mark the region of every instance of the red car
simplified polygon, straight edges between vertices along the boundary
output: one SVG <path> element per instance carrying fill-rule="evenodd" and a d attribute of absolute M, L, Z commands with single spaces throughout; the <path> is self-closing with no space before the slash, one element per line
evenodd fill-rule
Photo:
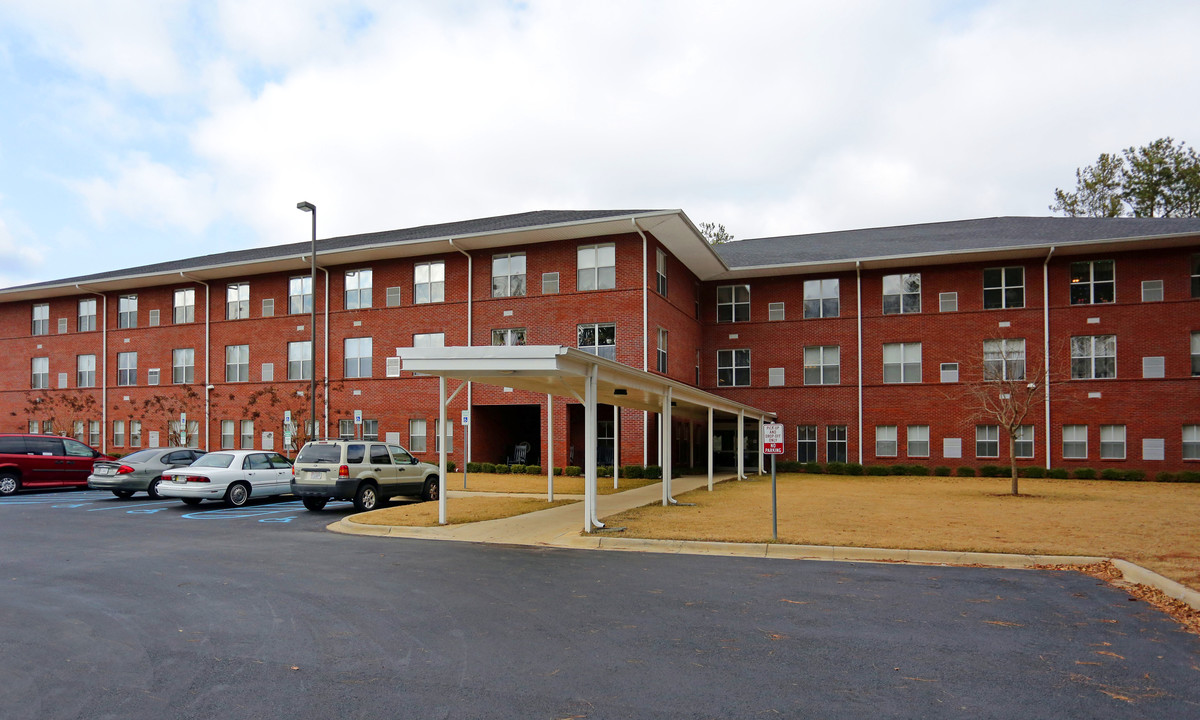
<path fill-rule="evenodd" d="M 68 487 L 86 488 L 88 475 L 92 473 L 93 463 L 98 460 L 114 459 L 74 439 L 50 435 L 30 434 L 0 434 L 0 496 L 11 496 L 21 489 Z"/>

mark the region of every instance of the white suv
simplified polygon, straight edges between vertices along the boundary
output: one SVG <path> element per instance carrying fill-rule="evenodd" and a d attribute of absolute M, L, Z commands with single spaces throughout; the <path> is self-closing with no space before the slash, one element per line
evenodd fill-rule
<path fill-rule="evenodd" d="M 319 440 L 306 443 L 296 457 L 290 491 L 302 499 L 304 506 L 311 511 L 322 510 L 330 499 L 352 499 L 358 511 L 374 510 L 380 503 L 394 496 L 416 496 L 426 500 L 437 500 L 439 490 L 438 468 L 432 464 L 421 462 L 399 445 L 363 440 Z"/>

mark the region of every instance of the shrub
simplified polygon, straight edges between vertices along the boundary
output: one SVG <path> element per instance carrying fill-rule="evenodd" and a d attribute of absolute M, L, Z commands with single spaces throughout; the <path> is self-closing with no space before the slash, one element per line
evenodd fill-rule
<path fill-rule="evenodd" d="M 907 468 L 911 476 L 930 476 L 930 471 L 927 466 L 919 465 L 909 465 Z"/>
<path fill-rule="evenodd" d="M 597 477 L 606 478 L 611 478 L 613 475 L 613 466 L 597 466 Z"/>
<path fill-rule="evenodd" d="M 1177 476 L 1173 473 L 1164 471 L 1157 473 L 1156 478 L 1158 482 L 1170 483 L 1178 481 Z"/>
<path fill-rule="evenodd" d="M 1108 468 L 1101 471 L 1100 476 L 1103 480 L 1121 481 L 1126 479 L 1125 471 L 1114 468 Z"/>
<path fill-rule="evenodd" d="M 869 476 L 886 476 L 892 474 L 891 469 L 885 466 L 873 465 L 864 467 L 864 473 Z"/>
<path fill-rule="evenodd" d="M 480 463 L 480 468 L 481 472 L 486 473 L 495 473 L 497 466 L 492 463 L 485 463 Z"/>
<path fill-rule="evenodd" d="M 1072 474 L 1075 479 L 1096 479 L 1096 470 L 1089 468 L 1078 468 Z"/>
<path fill-rule="evenodd" d="M 1177 474 L 1177 482 L 1194 483 L 1200 483 L 1200 472 L 1196 471 L 1184 471 Z"/>
<path fill-rule="evenodd" d="M 803 465 L 803 471 L 807 473 L 816 474 L 821 474 L 825 471 L 819 462 L 805 462 Z"/>
<path fill-rule="evenodd" d="M 847 474 L 846 469 L 846 464 L 841 462 L 831 462 L 826 465 L 826 473 L 834 475 L 843 475 Z"/>
<path fill-rule="evenodd" d="M 455 472 L 456 468 L 455 462 L 447 459 L 447 472 Z"/>
<path fill-rule="evenodd" d="M 951 476 L 951 468 L 947 466 L 936 466 L 933 471 L 934 476 L 942 477 Z"/>
<path fill-rule="evenodd" d="M 500 474 L 508 474 L 511 473 L 510 466 L 504 464 L 500 464 L 495 466 L 495 473 Z"/>
<path fill-rule="evenodd" d="M 477 462 L 468 462 L 466 467 L 469 473 L 475 473 L 482 472 L 482 464 Z"/>
<path fill-rule="evenodd" d="M 1009 471 L 1008 469 L 993 465 L 985 465 L 980 467 L 979 472 L 980 476 L 990 478 L 1003 477 L 1007 475 Z"/>
<path fill-rule="evenodd" d="M 647 479 L 662 479 L 662 470 L 661 466 L 653 465 L 651 466 L 646 466 L 644 470 L 644 477 Z"/>
<path fill-rule="evenodd" d="M 526 474 L 526 465 L 520 464 L 515 464 L 509 467 L 509 472 L 513 474 Z"/>
<path fill-rule="evenodd" d="M 1068 470 L 1064 468 L 1054 468 L 1047 471 L 1045 475 L 1049 478 L 1058 479 L 1067 479 L 1070 475 Z"/>
<path fill-rule="evenodd" d="M 559 467 L 554 469 L 553 474 L 556 476 L 563 476 L 565 473 L 565 468 L 561 467 Z"/>
<path fill-rule="evenodd" d="M 956 474 L 961 477 L 975 477 L 976 473 L 975 469 L 970 467 L 964 466 L 957 468 Z"/>
<path fill-rule="evenodd" d="M 794 473 L 803 471 L 803 464 L 797 461 L 776 461 L 776 470 L 780 472 Z"/>
<path fill-rule="evenodd" d="M 622 476 L 631 479 L 640 479 L 644 477 L 644 470 L 643 466 L 637 465 L 627 465 L 622 467 L 621 472 Z"/>
<path fill-rule="evenodd" d="M 846 475 L 858 476 L 862 475 L 864 470 L 862 465 L 857 463 L 847 463 L 846 468 Z"/>
<path fill-rule="evenodd" d="M 566 476 L 571 477 L 577 477 L 581 475 L 582 469 L 578 466 L 567 466 L 565 469 Z"/>
<path fill-rule="evenodd" d="M 539 465 L 526 465 L 525 470 L 526 474 L 535 475 L 541 475 L 544 469 Z"/>
<path fill-rule="evenodd" d="M 1023 477 L 1034 478 L 1044 478 L 1046 475 L 1046 469 L 1040 466 L 1030 466 L 1019 469 Z"/>
<path fill-rule="evenodd" d="M 1125 481 L 1140 482 L 1145 480 L 1146 475 L 1144 471 L 1135 469 L 1125 471 Z"/>

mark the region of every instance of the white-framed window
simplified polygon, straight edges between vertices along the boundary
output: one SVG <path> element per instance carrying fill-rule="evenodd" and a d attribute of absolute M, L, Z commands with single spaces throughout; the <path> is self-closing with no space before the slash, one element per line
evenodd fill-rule
<path fill-rule="evenodd" d="M 999 457 L 999 425 L 976 425 L 976 458 L 995 458 Z"/>
<path fill-rule="evenodd" d="M 1200 252 L 1191 256 L 1191 298 L 1200 298 Z"/>
<path fill-rule="evenodd" d="M 1116 377 L 1116 335 L 1101 335 L 1099 336 L 1075 336 L 1071 338 L 1071 366 L 1073 379 L 1108 379 Z"/>
<path fill-rule="evenodd" d="M 1191 359 L 1191 374 L 1193 377 L 1200 376 L 1200 332 L 1192 332 L 1190 349 Z"/>
<path fill-rule="evenodd" d="M 117 354 L 117 363 L 118 367 L 117 378 L 117 386 L 133 386 L 137 384 L 137 352 L 122 352 Z"/>
<path fill-rule="evenodd" d="M 589 323 L 577 325 L 577 346 L 580 350 L 612 360 L 616 360 L 615 335 L 615 323 Z"/>
<path fill-rule="evenodd" d="M 804 385 L 835 385 L 840 384 L 840 346 L 810 346 L 803 349 L 804 369 Z"/>
<path fill-rule="evenodd" d="M 1162 280 L 1147 280 L 1142 282 L 1141 286 L 1142 290 L 1142 302 L 1161 302 L 1164 298 L 1164 286 Z"/>
<path fill-rule="evenodd" d="M 118 329 L 137 328 L 137 322 L 138 298 L 136 294 L 119 296 L 118 301 Z"/>
<path fill-rule="evenodd" d="M 957 383 L 959 380 L 959 367 L 958 363 L 941 363 L 940 368 L 940 383 Z"/>
<path fill-rule="evenodd" d="M 803 315 L 805 319 L 836 317 L 840 316 L 840 284 L 838 279 L 821 279 L 817 280 L 806 280 L 803 287 L 804 307 Z"/>
<path fill-rule="evenodd" d="M 387 287 L 385 294 L 385 302 L 387 307 L 397 307 L 401 305 L 402 301 L 402 289 L 398 286 Z"/>
<path fill-rule="evenodd" d="M 817 462 L 818 442 L 818 427 L 814 425 L 808 425 L 804 426 L 797 426 L 797 460 L 800 462 Z"/>
<path fill-rule="evenodd" d="M 249 382 L 249 345 L 232 345 L 226 347 L 226 382 Z"/>
<path fill-rule="evenodd" d="M 750 321 L 750 288 L 749 284 L 719 286 L 717 290 L 717 323 Z"/>
<path fill-rule="evenodd" d="M 524 296 L 526 292 L 526 256 L 524 252 L 492 255 L 492 297 L 507 297 Z"/>
<path fill-rule="evenodd" d="M 1023 308 L 1025 303 L 1024 267 L 1012 267 L 988 268 L 983 271 L 984 293 L 983 299 L 984 309 Z"/>
<path fill-rule="evenodd" d="M 125 443 L 125 421 L 121 420 L 113 420 L 112 444 L 117 447 L 123 447 Z"/>
<path fill-rule="evenodd" d="M 717 385 L 721 387 L 741 387 L 750 385 L 751 363 L 751 351 L 747 348 L 742 349 L 717 350 Z"/>
<path fill-rule="evenodd" d="M 363 309 L 372 307 L 372 295 L 373 273 L 372 269 L 358 269 L 344 272 L 344 309 Z"/>
<path fill-rule="evenodd" d="M 782 321 L 786 319 L 785 314 L 785 302 L 772 302 L 768 304 L 768 321 Z"/>
<path fill-rule="evenodd" d="M 49 304 L 34 304 L 32 307 L 32 335 L 49 335 Z"/>
<path fill-rule="evenodd" d="M 40 424 L 38 420 L 34 419 L 28 421 L 28 432 L 31 434 L 40 434 Z"/>
<path fill-rule="evenodd" d="M 288 380 L 306 380 L 312 378 L 313 364 L 312 346 L 310 341 L 288 342 Z"/>
<path fill-rule="evenodd" d="M 425 452 L 427 447 L 426 438 L 426 420 L 422 418 L 414 418 L 409 420 L 409 437 L 408 448 L 412 453 Z"/>
<path fill-rule="evenodd" d="M 77 387 L 94 387 L 96 384 L 96 356 L 93 354 L 77 355 Z"/>
<path fill-rule="evenodd" d="M 826 427 L 826 458 L 827 462 L 847 462 L 848 440 L 847 426 L 843 425 L 831 426 Z"/>
<path fill-rule="evenodd" d="M 447 452 L 453 452 L 454 448 L 453 438 L 454 424 L 453 420 L 448 419 L 446 426 L 447 444 L 446 448 Z M 440 452 L 440 420 L 434 420 L 435 432 L 434 441 L 434 452 Z"/>
<path fill-rule="evenodd" d="M 274 298 L 263 298 L 261 305 L 261 316 L 265 318 L 274 316 Z"/>
<path fill-rule="evenodd" d="M 74 439 L 81 443 L 85 443 L 87 439 L 86 435 L 87 431 L 86 425 L 86 421 L 82 420 L 76 420 L 73 424 L 73 435 Z"/>
<path fill-rule="evenodd" d="M 221 434 L 220 447 L 223 449 L 234 449 L 236 446 L 236 420 L 221 420 Z"/>
<path fill-rule="evenodd" d="M 413 335 L 413 348 L 440 348 L 445 346 L 445 334 L 440 332 L 438 333 L 419 333 Z"/>
<path fill-rule="evenodd" d="M 338 437 L 342 440 L 351 440 L 357 438 L 357 431 L 353 418 L 343 418 L 338 420 Z"/>
<path fill-rule="evenodd" d="M 1182 459 L 1187 460 L 1200 460 L 1200 424 L 1190 424 L 1182 426 Z"/>
<path fill-rule="evenodd" d="M 616 288 L 615 271 L 615 243 L 610 243 L 579 246 L 577 250 L 577 291 L 612 289 Z"/>
<path fill-rule="evenodd" d="M 240 445 L 241 449 L 255 449 L 254 424 L 254 420 L 242 420 L 240 423 Z"/>
<path fill-rule="evenodd" d="M 921 313 L 921 273 L 907 273 L 903 274 L 885 275 L 882 280 L 883 315 Z"/>
<path fill-rule="evenodd" d="M 372 361 L 373 341 L 371 337 L 359 337 L 357 338 L 345 338 L 344 343 L 344 377 L 349 378 L 372 378 Z"/>
<path fill-rule="evenodd" d="M 507 328 L 505 329 L 493 329 L 491 332 L 491 346 L 522 346 L 526 345 L 526 328 Z"/>
<path fill-rule="evenodd" d="M 159 385 L 160 379 L 160 370 L 157 368 L 149 368 L 147 371 L 147 384 L 151 386 L 155 386 Z"/>
<path fill-rule="evenodd" d="M 414 279 L 413 300 L 414 304 L 424 304 L 444 302 L 445 285 L 445 265 L 444 261 L 418 263 L 414 264 Z"/>
<path fill-rule="evenodd" d="M 312 312 L 313 306 L 313 295 L 312 276 L 290 277 L 288 285 L 288 314 L 308 314 Z"/>
<path fill-rule="evenodd" d="M 36 357 L 31 359 L 31 389 L 45 389 L 49 388 L 49 357 Z"/>
<path fill-rule="evenodd" d="M 1006 380 L 1022 380 L 1025 376 L 1025 339 L 1004 338 L 1000 339 L 985 340 L 983 344 L 983 352 L 984 360 L 983 365 L 984 379 L 993 381 Z"/>
<path fill-rule="evenodd" d="M 172 382 L 175 384 L 181 384 L 192 383 L 194 380 L 194 348 L 182 348 L 172 350 Z"/>
<path fill-rule="evenodd" d="M 236 283 L 227 285 L 227 297 L 226 301 L 227 311 L 226 318 L 229 320 L 250 318 L 249 303 L 250 287 L 249 283 Z"/>
<path fill-rule="evenodd" d="M 95 298 L 79 299 L 78 306 L 77 330 L 81 332 L 97 330 L 97 323 L 96 319 L 97 311 L 97 301 Z"/>
<path fill-rule="evenodd" d="M 129 447 L 133 448 L 142 446 L 142 428 L 141 421 L 131 420 L 129 422 Z"/>
<path fill-rule="evenodd" d="M 939 312 L 957 312 L 958 308 L 958 294 L 956 291 L 939 293 Z"/>
<path fill-rule="evenodd" d="M 663 373 L 668 373 L 668 331 L 660 327 L 657 332 L 657 371 Z"/>
<path fill-rule="evenodd" d="M 90 420 L 88 423 L 88 443 L 93 447 L 100 445 L 101 421 L 95 420 Z"/>
<path fill-rule="evenodd" d="M 1126 425 L 1100 425 L 1100 459 L 1124 460 L 1126 456 Z"/>
<path fill-rule="evenodd" d="M 174 290 L 173 307 L 173 323 L 178 324 L 191 323 L 195 321 L 195 288 L 182 288 Z"/>
<path fill-rule="evenodd" d="M 160 310 L 155 308 L 148 311 L 148 327 L 155 327 L 159 326 L 160 320 Z"/>
<path fill-rule="evenodd" d="M 1014 454 L 1017 459 L 1030 459 L 1035 457 L 1035 433 L 1034 426 L 1030 425 L 1021 425 L 1017 430 L 1014 436 Z"/>
<path fill-rule="evenodd" d="M 656 249 L 656 288 L 658 293 L 664 297 L 668 295 L 667 274 L 667 258 L 665 252 L 660 249 Z"/>
<path fill-rule="evenodd" d="M 542 294 L 558 294 L 560 285 L 559 276 L 559 272 L 548 272 L 542 274 Z"/>
<path fill-rule="evenodd" d="M 1087 425 L 1063 425 L 1063 441 L 1062 458 L 1067 459 L 1087 459 Z"/>
<path fill-rule="evenodd" d="M 1113 260 L 1088 261 L 1072 262 L 1070 266 L 1070 304 L 1094 304 L 1115 302 L 1115 264 Z"/>
<path fill-rule="evenodd" d="M 883 383 L 921 383 L 921 368 L 922 356 L 921 343 L 888 343 L 883 345 Z"/>
<path fill-rule="evenodd" d="M 929 435 L 929 425 L 909 425 L 906 429 L 906 455 L 911 458 L 920 457 L 929 457 L 930 452 Z"/>
<path fill-rule="evenodd" d="M 875 455 L 878 457 L 895 457 L 898 453 L 897 430 L 897 426 L 893 425 L 876 426 L 876 442 Z"/>

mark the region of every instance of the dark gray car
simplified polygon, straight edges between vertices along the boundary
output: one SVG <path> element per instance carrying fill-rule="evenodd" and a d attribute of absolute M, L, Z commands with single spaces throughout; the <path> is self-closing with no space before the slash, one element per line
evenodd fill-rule
<path fill-rule="evenodd" d="M 198 449 L 183 447 L 166 447 L 140 450 L 117 460 L 96 462 L 87 480 L 88 488 L 110 490 L 119 498 L 129 498 L 137 491 L 145 491 L 153 500 L 159 497 L 158 488 L 163 470 L 187 466 L 206 453 Z"/>

